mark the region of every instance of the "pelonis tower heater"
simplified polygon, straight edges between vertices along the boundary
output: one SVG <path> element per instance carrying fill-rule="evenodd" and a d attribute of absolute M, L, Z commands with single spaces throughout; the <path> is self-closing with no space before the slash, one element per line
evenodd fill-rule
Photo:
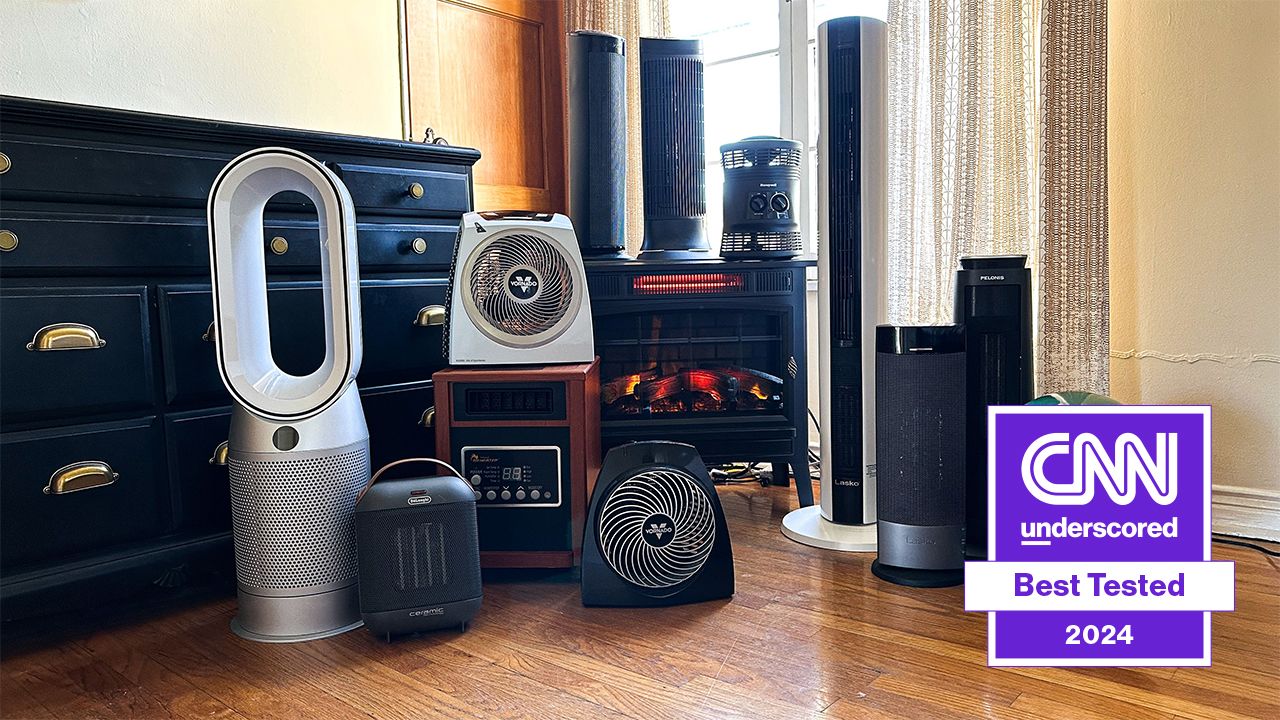
<path fill-rule="evenodd" d="M 265 148 L 244 153 L 229 164 L 215 180 L 208 205 L 214 318 L 219 372 L 233 400 L 228 455 L 239 607 L 231 628 L 242 637 L 263 642 L 290 642 L 326 637 L 360 626 L 353 515 L 356 498 L 370 477 L 368 432 L 355 381 L 362 359 L 358 261 L 353 203 L 346 188 L 333 173 L 307 155 L 283 148 Z M 325 358 L 314 372 L 304 376 L 291 375 L 276 366 L 271 349 L 264 256 L 263 215 L 268 200 L 285 190 L 303 194 L 314 203 L 318 216 L 325 337 Z"/>
<path fill-rule="evenodd" d="M 843 17 L 822 23 L 818 30 L 819 109 L 818 166 L 818 341 L 819 347 L 821 466 L 821 504 L 789 513 L 783 523 L 783 534 L 801 543 L 837 550 L 870 552 L 876 550 L 875 332 L 883 313 L 887 206 L 886 105 L 887 32 L 885 22 L 866 17 Z"/>

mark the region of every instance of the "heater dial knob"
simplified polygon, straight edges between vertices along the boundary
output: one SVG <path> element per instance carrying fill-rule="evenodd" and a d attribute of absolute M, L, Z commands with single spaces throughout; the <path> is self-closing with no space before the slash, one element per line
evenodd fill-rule
<path fill-rule="evenodd" d="M 762 194 L 758 193 L 751 196 L 749 200 L 749 207 L 752 212 L 757 214 L 764 213 L 768 207 L 768 199 Z"/>
<path fill-rule="evenodd" d="M 773 211 L 780 214 L 788 211 L 790 207 L 790 203 L 788 197 L 782 193 L 775 193 L 770 199 L 770 206 Z"/>

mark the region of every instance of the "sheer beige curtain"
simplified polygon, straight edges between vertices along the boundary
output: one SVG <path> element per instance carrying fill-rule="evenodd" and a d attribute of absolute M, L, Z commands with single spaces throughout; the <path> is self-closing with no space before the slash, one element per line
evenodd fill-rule
<path fill-rule="evenodd" d="M 627 66 L 627 120 L 628 126 L 627 149 L 627 216 L 626 241 L 628 253 L 636 255 L 643 240 L 642 160 L 641 162 L 638 41 L 640 37 L 660 37 L 668 35 L 670 26 L 667 0 L 567 0 L 565 4 L 566 12 L 566 32 L 585 29 L 607 32 L 623 37 L 626 42 Z"/>
<path fill-rule="evenodd" d="M 898 323 L 944 323 L 952 321 L 954 276 L 962 254 L 1028 254 L 1037 279 L 1038 385 L 1042 390 L 1106 390 L 1108 343 L 1107 322 L 1105 145 L 1098 145 L 1098 132 L 1105 141 L 1105 0 L 938 0 L 891 0 L 889 7 L 889 280 L 888 317 Z"/>

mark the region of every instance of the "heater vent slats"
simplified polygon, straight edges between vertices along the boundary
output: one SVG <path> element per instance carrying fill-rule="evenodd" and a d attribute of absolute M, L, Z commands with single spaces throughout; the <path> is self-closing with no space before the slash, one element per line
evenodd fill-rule
<path fill-rule="evenodd" d="M 838 343 L 846 346 L 861 347 L 861 304 L 862 284 L 860 195 L 859 191 L 860 159 L 859 116 L 861 112 L 859 86 L 860 64 L 858 47 L 838 44 L 830 53 L 828 83 L 830 98 L 828 105 L 829 150 L 827 159 L 830 167 L 828 179 L 828 238 L 831 262 L 830 273 L 832 293 L 832 330 Z"/>

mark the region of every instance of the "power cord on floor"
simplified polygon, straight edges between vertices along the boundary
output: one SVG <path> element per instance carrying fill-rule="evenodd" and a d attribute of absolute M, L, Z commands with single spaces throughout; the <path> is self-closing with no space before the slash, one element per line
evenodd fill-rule
<path fill-rule="evenodd" d="M 1280 558 L 1280 552 L 1261 545 L 1229 537 L 1218 533 L 1214 533 L 1212 540 L 1217 543 L 1251 549 L 1273 558 Z"/>

